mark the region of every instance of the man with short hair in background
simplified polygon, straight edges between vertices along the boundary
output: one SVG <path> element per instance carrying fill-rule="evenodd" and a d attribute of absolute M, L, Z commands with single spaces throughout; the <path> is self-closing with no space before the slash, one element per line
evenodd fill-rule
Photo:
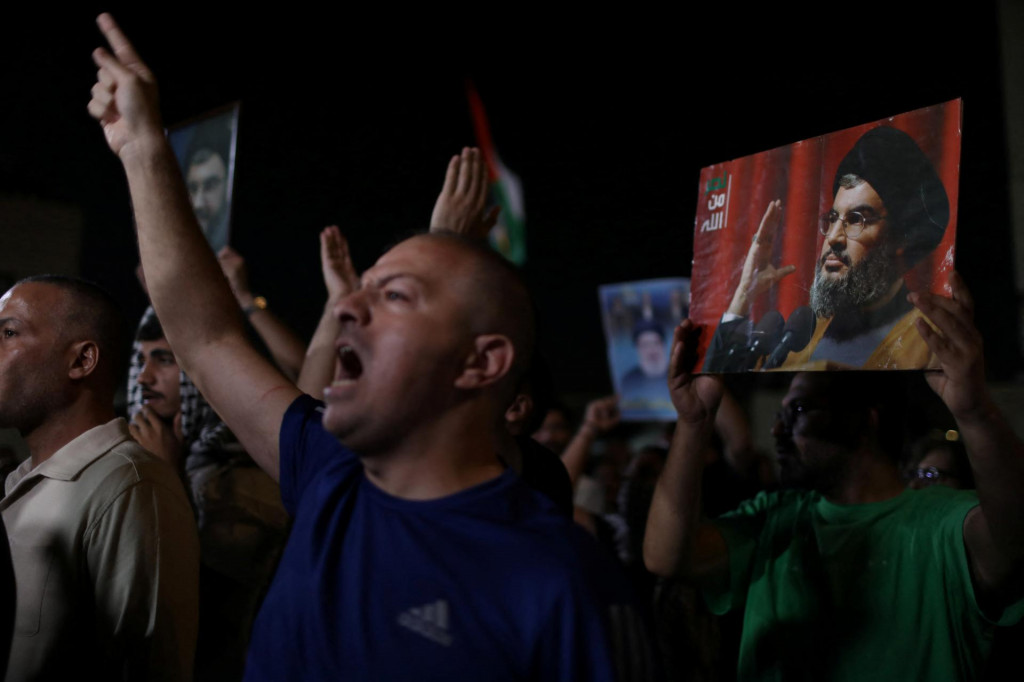
<path fill-rule="evenodd" d="M 17 609 L 7 679 L 191 680 L 196 639 L 198 588 L 198 544 L 195 525 L 183 487 L 174 470 L 132 441 L 125 421 L 114 417 L 113 400 L 120 372 L 123 322 L 112 298 L 96 286 L 79 279 L 49 275 L 21 280 L 0 299 L 0 426 L 18 428 L 31 454 L 8 478 L 0 510 L 8 530 L 17 586 Z"/>

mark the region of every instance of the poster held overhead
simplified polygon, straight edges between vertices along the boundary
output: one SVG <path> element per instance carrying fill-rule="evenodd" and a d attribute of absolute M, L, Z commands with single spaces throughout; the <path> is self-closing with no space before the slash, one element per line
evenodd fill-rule
<path fill-rule="evenodd" d="M 599 295 L 608 353 L 610 372 L 616 392 L 620 397 L 619 407 L 623 421 L 674 421 L 676 417 L 667 386 L 667 373 L 674 328 L 688 316 L 690 282 L 689 278 L 668 278 L 599 286 Z"/>
<path fill-rule="evenodd" d="M 235 102 L 169 128 L 168 138 L 180 165 L 195 213 L 205 236 L 215 253 L 230 243 L 230 228 L 239 107 L 239 103 Z"/>
<path fill-rule="evenodd" d="M 962 108 L 962 100 L 954 100 L 705 168 L 701 172 L 695 228 L 691 318 L 702 330 L 695 371 L 730 372 L 754 370 L 921 369 L 934 366 L 934 359 L 913 323 L 922 315 L 906 300 L 909 292 L 924 290 L 950 296 L 946 282 L 954 266 Z M 774 347 L 754 355 L 750 349 L 763 319 L 774 313 L 786 323 Z"/>

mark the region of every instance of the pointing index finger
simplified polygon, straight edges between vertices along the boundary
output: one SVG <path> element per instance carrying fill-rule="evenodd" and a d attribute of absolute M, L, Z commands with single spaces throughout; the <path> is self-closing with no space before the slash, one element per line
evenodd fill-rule
<path fill-rule="evenodd" d="M 97 23 L 117 59 L 123 65 L 136 71 L 148 71 L 132 44 L 109 13 L 103 13 L 97 17 Z"/>

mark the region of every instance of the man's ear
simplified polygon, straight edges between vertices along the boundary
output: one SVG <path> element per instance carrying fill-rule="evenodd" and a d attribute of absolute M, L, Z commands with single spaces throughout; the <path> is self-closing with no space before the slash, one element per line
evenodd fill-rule
<path fill-rule="evenodd" d="M 505 418 L 507 423 L 512 424 L 521 425 L 527 418 L 533 410 L 534 406 L 533 399 L 527 394 L 523 393 L 519 393 L 505 412 Z"/>
<path fill-rule="evenodd" d="M 504 335 L 496 334 L 486 334 L 475 337 L 472 351 L 467 358 L 463 371 L 455 380 L 455 387 L 463 389 L 475 389 L 482 388 L 495 384 L 508 374 L 512 367 L 515 356 L 515 352 L 511 339 Z"/>
<path fill-rule="evenodd" d="M 88 340 L 73 343 L 69 351 L 71 359 L 71 364 L 69 370 L 69 377 L 73 380 L 81 380 L 92 374 L 98 365 L 100 353 L 98 346 L 94 341 Z"/>

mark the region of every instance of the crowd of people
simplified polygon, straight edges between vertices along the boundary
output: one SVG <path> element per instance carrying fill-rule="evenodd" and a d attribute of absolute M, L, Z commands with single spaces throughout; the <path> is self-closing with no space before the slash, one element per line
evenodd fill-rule
<path fill-rule="evenodd" d="M 521 274 L 483 241 L 498 214 L 487 206 L 487 169 L 479 150 L 468 148 L 451 158 L 427 231 L 398 243 L 360 276 L 337 226 L 320 233 L 320 257 L 328 297 L 310 343 L 299 340 L 250 291 L 243 257 L 229 247 L 212 252 L 160 119 L 156 79 L 109 14 L 97 21 L 110 49 L 96 49 L 97 80 L 88 108 L 126 172 L 135 217 L 143 285 L 151 302 L 129 345 L 127 327 L 109 293 L 81 279 L 48 274 L 20 281 L 0 299 L 0 423 L 20 430 L 31 455 L 6 478 L 0 560 L 0 639 L 7 680 L 56 679 L 78 674 L 97 679 L 301 680 L 330 679 L 616 680 L 977 679 L 992 673 L 986 662 L 1024 615 L 1024 447 L 990 398 L 970 293 L 958 274 L 950 279 L 951 299 L 889 285 L 938 370 L 925 373 L 815 372 L 794 375 L 774 421 L 774 457 L 756 450 L 741 393 L 723 375 L 691 373 L 700 332 L 688 319 L 674 330 L 666 370 L 677 421 L 642 440 L 620 418 L 616 395 L 590 401 L 578 420 L 556 398 L 550 372 L 536 352 L 535 306 Z M 929 420 L 945 437 L 912 422 L 908 408 L 926 380 L 944 413 Z M 829 221 L 830 249 L 844 251 L 848 218 Z M 114 395 L 128 367 L 128 419 L 114 413 Z M 826 266 L 831 277 L 844 261 L 836 255 Z"/>

